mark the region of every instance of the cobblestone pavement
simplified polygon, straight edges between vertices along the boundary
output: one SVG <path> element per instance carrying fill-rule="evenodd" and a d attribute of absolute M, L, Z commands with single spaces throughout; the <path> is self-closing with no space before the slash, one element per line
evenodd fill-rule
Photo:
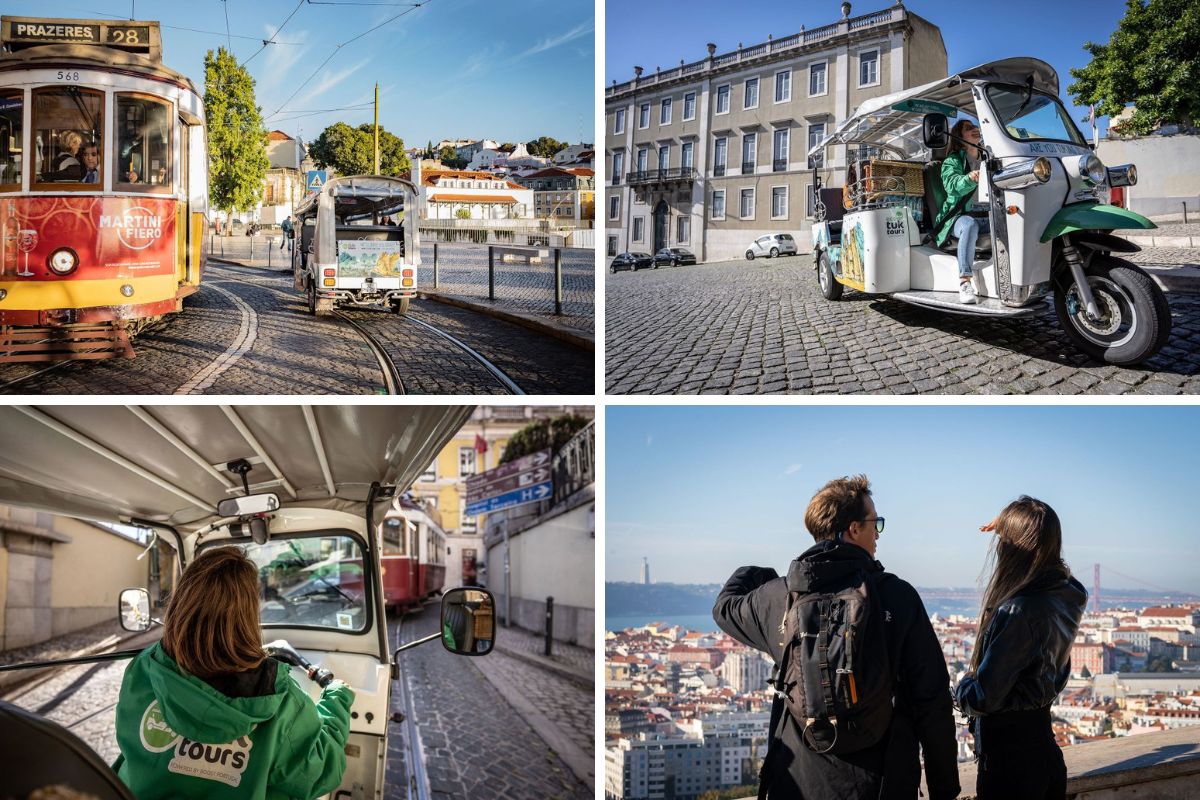
<path fill-rule="evenodd" d="M 503 264 L 497 257 L 495 272 L 496 297 L 498 303 L 511 309 L 541 315 L 585 331 L 595 331 L 595 258 L 593 249 L 562 248 L 563 290 L 563 317 L 553 317 L 554 279 L 552 248 L 545 263 L 532 265 Z M 437 245 L 439 293 L 476 300 L 488 298 L 487 245 L 441 243 Z M 239 236 L 211 237 L 210 256 L 234 260 L 260 267 L 287 270 L 291 262 L 287 250 L 279 250 L 277 238 L 273 249 L 268 238 Z M 422 266 L 418 272 L 418 286 L 423 290 L 433 291 L 434 275 L 434 244 L 422 245 Z"/>
<path fill-rule="evenodd" d="M 549 660 L 576 673 L 581 677 L 594 681 L 596 663 L 594 650 L 555 640 L 552 643 L 552 652 Z M 498 646 L 506 651 L 511 651 L 541 659 L 548 658 L 544 654 L 545 639 L 543 634 L 529 631 L 516 627 L 502 629 L 502 639 L 498 639 Z"/>
<path fill-rule="evenodd" d="M 809 256 L 782 259 L 712 263 L 670 270 L 626 272 L 606 276 L 606 388 L 611 393 L 752 393 L 1147 394 L 1194 393 L 1200 391 L 1200 295 L 1169 293 L 1174 328 L 1166 348 L 1143 365 L 1125 368 L 1095 363 L 1078 351 L 1060 329 L 1051 307 L 1033 319 L 991 320 L 938 313 L 848 290 L 839 302 L 822 298 Z"/>
<path fill-rule="evenodd" d="M 496 685 L 519 686 L 537 712 L 553 720 L 553 726 L 576 747 L 585 747 L 589 758 L 594 754 L 594 695 L 545 672 L 495 652 L 481 658 L 451 655 L 435 642 L 402 653 L 402 690 L 393 697 L 393 710 L 404 710 L 404 691 L 412 691 L 415 721 L 433 798 L 499 798 L 549 800 L 553 798 L 593 798 L 593 789 L 577 778 L 555 749 L 564 747 L 559 741 L 547 741 L 510 705 Z M 400 797 L 408 780 L 407 745 L 409 726 L 393 726 L 388 759 L 388 797 Z M 392 642 L 407 641 L 436 631 L 438 610 L 433 605 L 391 623 Z"/>
<path fill-rule="evenodd" d="M 135 338 L 136 358 L 62 364 L 0 364 L 0 392 L 20 394 L 369 394 L 383 391 L 381 369 L 361 333 L 336 318 L 308 316 L 302 295 L 292 290 L 290 274 L 210 263 L 202 289 L 185 301 L 185 312 L 170 317 Z M 415 317 L 446 328 L 500 366 L 528 393 L 593 393 L 594 354 L 516 325 L 430 301 L 417 301 L 412 312 Z M 387 340 L 410 393 L 470 394 L 502 391 L 497 379 L 440 336 L 389 314 L 357 311 L 352 314 L 369 318 L 372 335 Z"/>
<path fill-rule="evenodd" d="M 1139 252 L 1125 254 L 1121 257 L 1145 267 L 1150 266 L 1168 268 L 1176 268 L 1200 266 L 1200 250 L 1193 248 L 1174 248 L 1152 247 L 1143 249 Z M 1195 235 L 1200 236 L 1200 225 L 1188 226 L 1198 228 Z"/>

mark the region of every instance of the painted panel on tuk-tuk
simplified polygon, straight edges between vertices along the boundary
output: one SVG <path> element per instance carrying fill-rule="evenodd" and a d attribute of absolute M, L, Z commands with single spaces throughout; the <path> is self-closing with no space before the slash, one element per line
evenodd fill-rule
<path fill-rule="evenodd" d="M 401 243 L 397 241 L 343 240 L 338 243 L 338 275 L 344 278 L 391 277 L 396 278 L 400 277 Z"/>

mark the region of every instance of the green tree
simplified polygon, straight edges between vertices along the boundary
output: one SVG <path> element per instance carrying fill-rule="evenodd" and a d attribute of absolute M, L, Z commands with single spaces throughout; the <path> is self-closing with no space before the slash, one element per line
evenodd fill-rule
<path fill-rule="evenodd" d="M 442 148 L 438 155 L 440 161 L 448 166 L 458 161 L 457 154 L 454 148 L 453 148 L 448 145 Z"/>
<path fill-rule="evenodd" d="M 455 213 L 456 218 L 461 219 L 471 219 L 471 213 L 468 209 L 460 208 Z"/>
<path fill-rule="evenodd" d="M 426 158 L 431 159 L 435 157 L 435 153 L 433 144 L 431 140 L 427 140 L 427 146 L 423 155 L 425 159 Z"/>
<path fill-rule="evenodd" d="M 564 415 L 550 420 L 539 420 L 528 425 L 515 433 L 509 440 L 500 460 L 500 464 L 508 463 L 521 457 L 548 448 L 555 454 L 576 433 L 590 422 L 587 418 L 577 415 Z"/>
<path fill-rule="evenodd" d="M 1126 13 L 1107 44 L 1086 43 L 1083 48 L 1093 57 L 1086 67 L 1069 70 L 1076 81 L 1067 88 L 1077 105 L 1096 105 L 1097 115 L 1116 116 L 1131 102 L 1137 108 L 1122 129 L 1137 135 L 1150 134 L 1161 124 L 1178 123 L 1190 125 L 1200 120 L 1200 4 L 1193 0 L 1128 0 Z"/>
<path fill-rule="evenodd" d="M 557 153 L 567 147 L 567 144 L 559 141 L 550 137 L 543 136 L 526 143 L 526 148 L 531 155 L 540 157 L 551 158 Z"/>
<path fill-rule="evenodd" d="M 215 54 L 210 49 L 205 56 L 205 93 L 204 97 L 209 155 L 209 193 L 213 206 L 226 212 L 247 211 L 255 207 L 262 198 L 265 177 L 270 164 L 267 152 L 267 131 L 264 127 L 260 108 L 256 105 L 254 81 L 233 55 L 220 47 Z"/>
<path fill-rule="evenodd" d="M 343 175 L 374 174 L 374 125 L 366 122 L 355 129 L 343 122 L 338 122 L 326 128 L 310 146 L 310 155 L 320 168 L 331 167 Z M 404 148 L 404 141 L 381 126 L 379 130 L 380 164 L 380 175 L 403 176 L 411 167 L 411 162 Z"/>

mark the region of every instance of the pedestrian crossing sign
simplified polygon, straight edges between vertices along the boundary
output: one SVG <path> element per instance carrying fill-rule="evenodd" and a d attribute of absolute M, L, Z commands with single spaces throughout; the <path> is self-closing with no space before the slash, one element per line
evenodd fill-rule
<path fill-rule="evenodd" d="M 327 179 L 325 170 L 311 170 L 307 172 L 307 179 L 306 184 L 308 192 L 319 192 L 325 184 Z"/>

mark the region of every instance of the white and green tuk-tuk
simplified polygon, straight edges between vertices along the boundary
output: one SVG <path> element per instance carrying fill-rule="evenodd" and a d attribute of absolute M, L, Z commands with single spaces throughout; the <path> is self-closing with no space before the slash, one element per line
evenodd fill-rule
<path fill-rule="evenodd" d="M 1039 313 L 1050 294 L 1061 326 L 1080 349 L 1098 360 L 1121 365 L 1138 363 L 1156 354 L 1168 340 L 1172 322 L 1166 297 L 1146 272 L 1118 255 L 1141 249 L 1109 231 L 1157 227 L 1143 216 L 1106 203 L 1108 188 L 1135 185 L 1137 178 L 1134 165 L 1105 167 L 1094 153 L 1058 98 L 1058 77 L 1052 67 L 1039 59 L 1020 57 L 988 63 L 924 85 L 866 101 L 832 133 L 808 152 L 816 164 L 813 185 L 821 198 L 823 154 L 835 146 L 846 146 L 846 178 L 839 202 L 828 188 L 817 206 L 813 232 L 814 260 L 824 298 L 837 301 L 845 286 L 945 312 L 992 317 L 1022 317 Z M 959 271 L 953 236 L 939 249 L 934 240 L 945 196 L 940 169 L 950 143 L 949 120 L 963 114 L 975 118 L 983 136 L 976 208 L 959 211 L 988 217 L 992 234 L 979 236 L 973 263 L 977 305 L 964 305 L 958 301 Z"/>

